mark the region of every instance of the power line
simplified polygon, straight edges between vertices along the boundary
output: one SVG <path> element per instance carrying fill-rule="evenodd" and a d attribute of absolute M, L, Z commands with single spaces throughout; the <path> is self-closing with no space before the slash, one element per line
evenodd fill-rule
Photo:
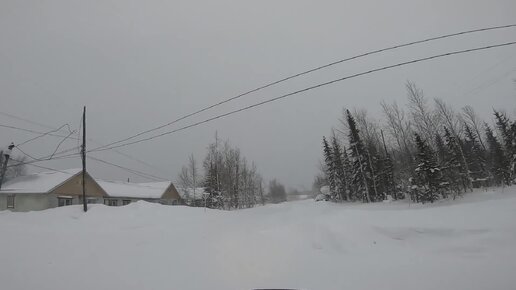
<path fill-rule="evenodd" d="M 43 166 L 31 164 L 26 164 L 28 165 L 44 169 L 55 171 L 63 173 L 72 175 L 73 174 L 64 171 L 58 170 L 56 169 Z M 12 160 L 16 162 L 23 163 L 22 161 L 16 160 L 11 158 L 11 160 Z M 19 165 L 18 163 L 17 165 Z"/>
<path fill-rule="evenodd" d="M 21 146 L 27 143 L 31 142 L 35 140 L 43 137 L 51 133 L 57 132 L 61 130 L 63 127 L 67 126 L 69 130 L 69 132 L 71 132 L 69 124 L 66 123 L 58 128 L 41 134 L 41 135 L 35 137 L 27 140 L 18 144 L 17 145 L 17 146 Z M 65 140 L 72 134 L 70 134 L 64 137 L 65 139 L 63 140 Z"/>
<path fill-rule="evenodd" d="M 397 49 L 409 46 L 423 43 L 447 38 L 479 32 L 516 27 L 516 23 L 507 25 L 497 26 L 477 29 L 458 32 L 411 42 L 405 43 L 367 52 L 347 58 L 342 59 L 320 66 L 301 72 L 261 86 L 208 106 L 194 112 L 183 116 L 163 125 L 147 130 L 117 141 L 92 149 L 93 150 L 109 147 L 115 144 L 130 140 L 142 135 L 158 130 L 176 123 L 180 121 L 201 113 L 250 94 L 301 76 L 332 66 L 345 62 L 391 50 Z"/>
<path fill-rule="evenodd" d="M 11 167 L 23 165 L 31 165 L 36 167 L 45 168 L 45 167 L 34 165 L 33 163 L 41 162 L 59 159 L 64 159 L 77 157 L 81 154 L 75 153 L 67 155 L 55 157 L 55 159 L 52 155 L 49 157 L 43 157 L 46 159 L 39 159 L 25 152 L 20 148 L 16 146 L 15 148 L 25 155 L 35 160 L 34 161 L 26 162 L 20 161 L 16 161 L 20 163 L 8 166 L 6 167 Z M 88 156 L 90 159 L 106 164 L 120 168 L 131 173 L 147 179 L 162 181 L 168 181 L 167 179 L 139 171 L 121 166 L 107 161 Z M 77 148 L 72 148 L 64 151 L 71 151 Z"/>
<path fill-rule="evenodd" d="M 0 124 L 0 128 L 1 127 L 18 130 L 35 134 L 38 134 L 38 136 L 25 141 L 16 146 L 21 146 L 27 143 L 42 137 L 47 136 L 60 137 L 65 138 L 58 144 L 56 149 L 68 138 L 76 140 L 80 143 L 80 128 L 82 128 L 82 116 L 81 119 L 81 124 L 79 128 L 79 137 L 70 137 L 76 131 L 71 131 L 69 124 L 65 124 L 60 127 L 56 129 L 38 122 L 10 114 L 0 112 L 0 114 L 4 114 L 12 118 L 20 120 L 34 124 L 44 127 L 52 129 L 51 131 L 46 132 L 42 132 L 30 129 L 24 128 L 8 125 L 4 125 Z M 120 155 L 151 168 L 160 172 L 164 172 L 165 171 L 149 163 L 132 156 L 126 153 L 116 150 L 112 150 L 116 153 Z M 18 147 L 19 150 L 25 155 L 31 158 L 36 160 L 47 161 L 52 155 L 40 158 L 36 158 L 24 152 Z M 54 133 L 59 131 L 66 126 L 70 132 L 67 136 L 63 135 L 55 134 Z M 54 150 L 54 154 L 57 155 L 74 150 L 80 148 L 80 144 L 76 147 L 55 153 L 57 150 Z M 91 142 L 98 145 L 103 145 L 91 139 L 87 139 Z"/>
<path fill-rule="evenodd" d="M 41 159 L 34 157 L 31 155 L 27 153 L 23 150 L 20 148 L 16 146 L 13 148 L 15 148 L 21 152 L 21 153 L 30 158 L 34 160 L 41 160 Z"/>
<path fill-rule="evenodd" d="M 24 165 L 32 165 L 35 163 L 36 163 L 53 160 L 62 159 L 66 159 L 75 158 L 79 156 L 79 154 L 76 153 L 72 154 L 63 156 L 55 157 L 51 159 L 47 159 L 28 161 L 26 162 L 20 161 L 20 163 L 16 164 L 7 165 L 7 168 Z"/>
<path fill-rule="evenodd" d="M 4 115 L 13 119 L 19 120 L 35 125 L 45 128 L 50 129 L 55 129 L 50 126 L 44 124 L 31 120 L 17 116 L 15 116 L 15 115 L 3 112 L 0 112 L 1 115 Z"/>
<path fill-rule="evenodd" d="M 80 155 L 77 153 L 71 153 L 73 154 L 69 154 L 60 156 L 55 156 L 51 158 L 48 156 L 38 159 L 33 160 L 31 161 L 23 162 L 19 164 L 14 164 L 6 166 L 9 167 L 13 167 L 21 165 L 27 165 L 35 163 L 43 162 L 48 161 L 62 159 L 74 158 Z M 65 153 L 63 152 L 75 151 L 76 148 L 72 148 L 70 149 L 68 149 L 61 152 Z M 31 156 L 26 154 L 27 153 L 21 152 L 25 154 L 24 155 L 34 158 L 34 157 Z"/>
<path fill-rule="evenodd" d="M 8 128 L 11 129 L 18 130 L 35 134 L 45 134 L 49 136 L 60 137 L 65 138 L 63 137 L 67 137 L 65 135 L 61 135 L 52 133 L 38 131 L 24 128 L 8 125 L 0 124 L 0 127 Z"/>
<path fill-rule="evenodd" d="M 75 134 L 75 131 L 71 131 L 68 136 L 61 140 L 58 144 L 53 152 L 50 157 L 51 158 L 55 155 L 57 151 L 62 144 L 62 143 L 66 141 L 68 137 L 70 137 L 74 132 Z"/>
<path fill-rule="evenodd" d="M 122 144 L 104 148 L 96 148 L 87 152 L 103 151 L 122 147 L 146 141 L 181 131 L 218 119 L 243 111 L 282 99 L 308 91 L 335 83 L 373 73 L 394 68 L 416 63 L 449 56 L 472 52 L 506 46 L 515 45 L 516 41 L 480 47 L 469 49 L 450 52 L 412 60 L 378 68 L 363 72 L 347 76 L 330 81 L 322 83 L 299 90 L 273 98 L 238 109 L 207 119 L 170 131 L 142 139 Z"/>
<path fill-rule="evenodd" d="M 87 158 L 95 161 L 103 163 L 108 165 L 113 166 L 131 173 L 138 176 L 148 179 L 156 181 L 168 181 L 170 180 L 160 177 L 156 176 L 129 168 L 100 159 L 90 156 L 87 157 Z"/>

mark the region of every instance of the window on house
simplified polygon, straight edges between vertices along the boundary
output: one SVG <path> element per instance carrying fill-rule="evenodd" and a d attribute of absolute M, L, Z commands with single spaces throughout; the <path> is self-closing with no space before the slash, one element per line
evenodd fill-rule
<path fill-rule="evenodd" d="M 131 203 L 131 200 L 122 200 L 122 205 L 127 205 Z"/>
<path fill-rule="evenodd" d="M 58 207 L 67 206 L 72 205 L 72 198 L 64 197 L 58 197 Z"/>
<path fill-rule="evenodd" d="M 15 195 L 8 195 L 7 198 L 7 208 L 13 208 L 14 210 L 15 204 Z"/>
<path fill-rule="evenodd" d="M 118 206 L 118 200 L 114 199 L 109 199 L 108 202 L 108 206 Z"/>
<path fill-rule="evenodd" d="M 97 203 L 97 198 L 91 197 L 87 197 L 86 200 L 87 198 L 87 203 L 89 204 L 93 204 Z M 83 204 L 82 200 L 82 196 L 79 196 L 78 199 L 80 204 Z"/>

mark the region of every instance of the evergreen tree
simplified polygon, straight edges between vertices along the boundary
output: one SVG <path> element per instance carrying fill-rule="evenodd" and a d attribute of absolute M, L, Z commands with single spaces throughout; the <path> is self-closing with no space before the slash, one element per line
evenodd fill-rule
<path fill-rule="evenodd" d="M 323 152 L 325 161 L 326 169 L 325 167 L 326 174 L 330 189 L 330 193 L 333 198 L 336 194 L 337 185 L 336 182 L 336 169 L 334 161 L 333 153 L 331 148 L 325 137 L 323 135 Z"/>
<path fill-rule="evenodd" d="M 352 162 L 352 178 L 351 182 L 353 191 L 357 198 L 362 200 L 365 202 L 369 202 L 374 201 L 375 196 L 372 196 L 372 182 L 373 175 L 371 172 L 369 164 L 369 157 L 362 141 L 360 137 L 356 122 L 350 112 L 346 109 L 346 116 L 349 129 L 349 138 Z"/>
<path fill-rule="evenodd" d="M 214 162 L 208 162 L 210 163 L 205 165 L 206 176 L 204 180 L 204 190 L 208 195 L 205 201 L 205 206 L 211 208 L 222 208 L 222 197 L 219 188 L 217 172 Z"/>
<path fill-rule="evenodd" d="M 470 175 L 472 179 L 474 187 L 479 187 L 483 185 L 487 185 L 485 182 L 488 176 L 486 164 L 486 153 L 479 141 L 478 135 L 471 128 L 468 124 L 464 124 L 465 136 L 465 140 L 464 149 L 467 160 L 469 164 Z"/>
<path fill-rule="evenodd" d="M 504 144 L 505 151 L 505 155 L 507 159 L 507 171 L 509 183 L 514 179 L 516 166 L 516 122 L 511 124 L 511 122 L 506 114 L 495 111 L 494 110 L 494 114 L 496 119 L 496 124 L 499 131 Z"/>
<path fill-rule="evenodd" d="M 396 194 L 395 184 L 394 177 L 394 172 L 392 160 L 388 152 L 384 157 L 378 158 L 376 164 L 376 172 L 378 192 L 382 194 L 386 199 L 389 195 L 395 199 L 398 198 Z"/>
<path fill-rule="evenodd" d="M 346 196 L 347 188 L 347 183 L 345 171 L 343 164 L 342 155 L 343 157 L 342 150 L 336 137 L 334 136 L 332 137 L 333 161 L 335 172 L 335 176 L 336 194 L 335 198 L 342 200 L 347 200 L 347 194 Z"/>
<path fill-rule="evenodd" d="M 486 136 L 489 150 L 488 154 L 489 158 L 489 167 L 493 180 L 496 185 L 501 185 L 503 184 L 510 185 L 509 163 L 505 156 L 502 146 L 498 140 L 495 136 L 491 128 L 485 123 Z"/>
<path fill-rule="evenodd" d="M 513 147 L 515 146 L 514 141 L 514 137 L 512 133 L 511 127 L 511 123 L 509 119 L 506 114 L 498 112 L 499 111 L 494 111 L 494 113 L 496 120 L 496 124 L 502 138 L 506 152 L 510 153 L 514 150 Z"/>
<path fill-rule="evenodd" d="M 462 188 L 465 192 L 468 187 L 469 181 L 467 176 L 466 167 L 461 156 L 461 150 L 459 141 L 451 134 L 447 127 L 444 127 L 444 133 L 445 141 L 447 152 L 447 158 L 444 163 L 445 167 L 441 167 L 443 173 L 447 180 L 450 189 L 456 193 L 460 193 Z"/>
<path fill-rule="evenodd" d="M 435 159 L 435 155 L 433 151 L 427 143 L 421 139 L 421 138 L 416 132 L 415 137 L 416 146 L 418 151 L 416 156 L 417 166 L 415 170 L 414 183 L 413 189 L 414 193 L 413 198 L 418 202 L 432 202 L 436 200 L 440 191 L 441 182 L 442 182 L 440 169 Z"/>
<path fill-rule="evenodd" d="M 516 121 L 514 121 L 511 126 L 510 133 L 511 131 L 513 144 L 512 158 L 510 158 L 510 165 L 511 179 L 513 182 L 516 177 Z"/>
<path fill-rule="evenodd" d="M 436 153 L 440 166 L 443 166 L 448 159 L 450 158 L 448 149 L 441 136 L 439 133 L 436 133 L 435 137 Z"/>
<path fill-rule="evenodd" d="M 344 176 L 346 187 L 346 198 L 349 202 L 350 201 L 352 200 L 351 190 L 352 174 L 352 167 L 347 150 L 344 146 L 343 148 L 342 153 L 342 164 L 344 172 Z"/>

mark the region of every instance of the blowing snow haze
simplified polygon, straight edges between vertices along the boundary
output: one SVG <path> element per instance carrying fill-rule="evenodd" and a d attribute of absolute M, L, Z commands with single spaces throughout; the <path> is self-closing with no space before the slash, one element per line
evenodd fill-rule
<path fill-rule="evenodd" d="M 0 124 L 25 128 L 44 132 L 67 123 L 74 130 L 79 130 L 83 105 L 87 107 L 88 137 L 98 144 L 88 142 L 88 148 L 93 148 L 169 122 L 181 116 L 259 86 L 317 66 L 372 50 L 445 34 L 485 27 L 509 24 L 515 21 L 516 1 L 506 1 L 251 1 L 15 1 L 1 0 L 0 8 L 0 113 Z M 492 120 L 492 108 L 503 109 L 512 114 L 516 104 L 516 57 L 514 45 L 425 62 L 365 76 L 327 86 L 150 141 L 119 148 L 120 152 L 137 157 L 142 163 L 110 150 L 90 154 L 95 158 L 169 179 L 175 180 L 192 152 L 200 162 L 204 158 L 208 144 L 213 142 L 215 134 L 239 148 L 249 161 L 254 161 L 266 180 L 276 178 L 290 187 L 309 189 L 319 169 L 322 135 L 331 135 L 330 128 L 337 126 L 343 108 L 363 108 L 372 118 L 383 119 L 380 101 L 406 103 L 407 94 L 405 84 L 409 80 L 418 85 L 429 98 L 439 97 L 457 109 L 470 104 L 483 119 Z M 351 74 L 427 56 L 516 40 L 516 29 L 510 28 L 442 40 L 404 48 L 334 66 L 249 95 L 154 132 L 165 132 L 277 96 Z M 146 181 L 140 177 L 92 160 L 87 169 L 99 178 Z M 60 139 L 47 136 L 22 148 L 36 158 L 51 154 Z M 1 127 L 1 146 L 17 144 L 35 136 L 27 132 Z M 38 163 L 59 169 L 80 167 L 80 159 L 64 159 Z M 77 145 L 77 140 L 67 140 L 59 148 L 66 149 Z"/>

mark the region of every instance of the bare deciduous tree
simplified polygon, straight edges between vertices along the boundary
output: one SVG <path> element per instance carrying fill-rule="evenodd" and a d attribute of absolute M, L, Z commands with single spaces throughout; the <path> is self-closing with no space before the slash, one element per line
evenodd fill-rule
<path fill-rule="evenodd" d="M 413 134 L 411 127 L 411 123 L 405 115 L 405 113 L 403 109 L 399 107 L 397 103 L 395 102 L 390 105 L 384 102 L 381 103 L 382 108 L 387 120 L 385 127 L 395 141 L 399 148 L 399 152 L 404 152 L 407 157 L 410 158 L 413 146 L 412 138 Z"/>
<path fill-rule="evenodd" d="M 466 123 L 473 129 L 477 136 L 481 145 L 484 150 L 488 150 L 484 143 L 483 138 L 482 122 L 478 117 L 472 107 L 468 105 L 462 108 L 464 118 Z"/>
<path fill-rule="evenodd" d="M 408 107 L 409 107 L 412 119 L 412 123 L 414 126 L 417 132 L 420 132 L 428 142 L 432 143 L 435 137 L 438 132 L 438 122 L 436 114 L 432 110 L 429 106 L 422 90 L 417 87 L 413 82 L 408 81 L 406 84 L 406 87 L 408 95 Z"/>

